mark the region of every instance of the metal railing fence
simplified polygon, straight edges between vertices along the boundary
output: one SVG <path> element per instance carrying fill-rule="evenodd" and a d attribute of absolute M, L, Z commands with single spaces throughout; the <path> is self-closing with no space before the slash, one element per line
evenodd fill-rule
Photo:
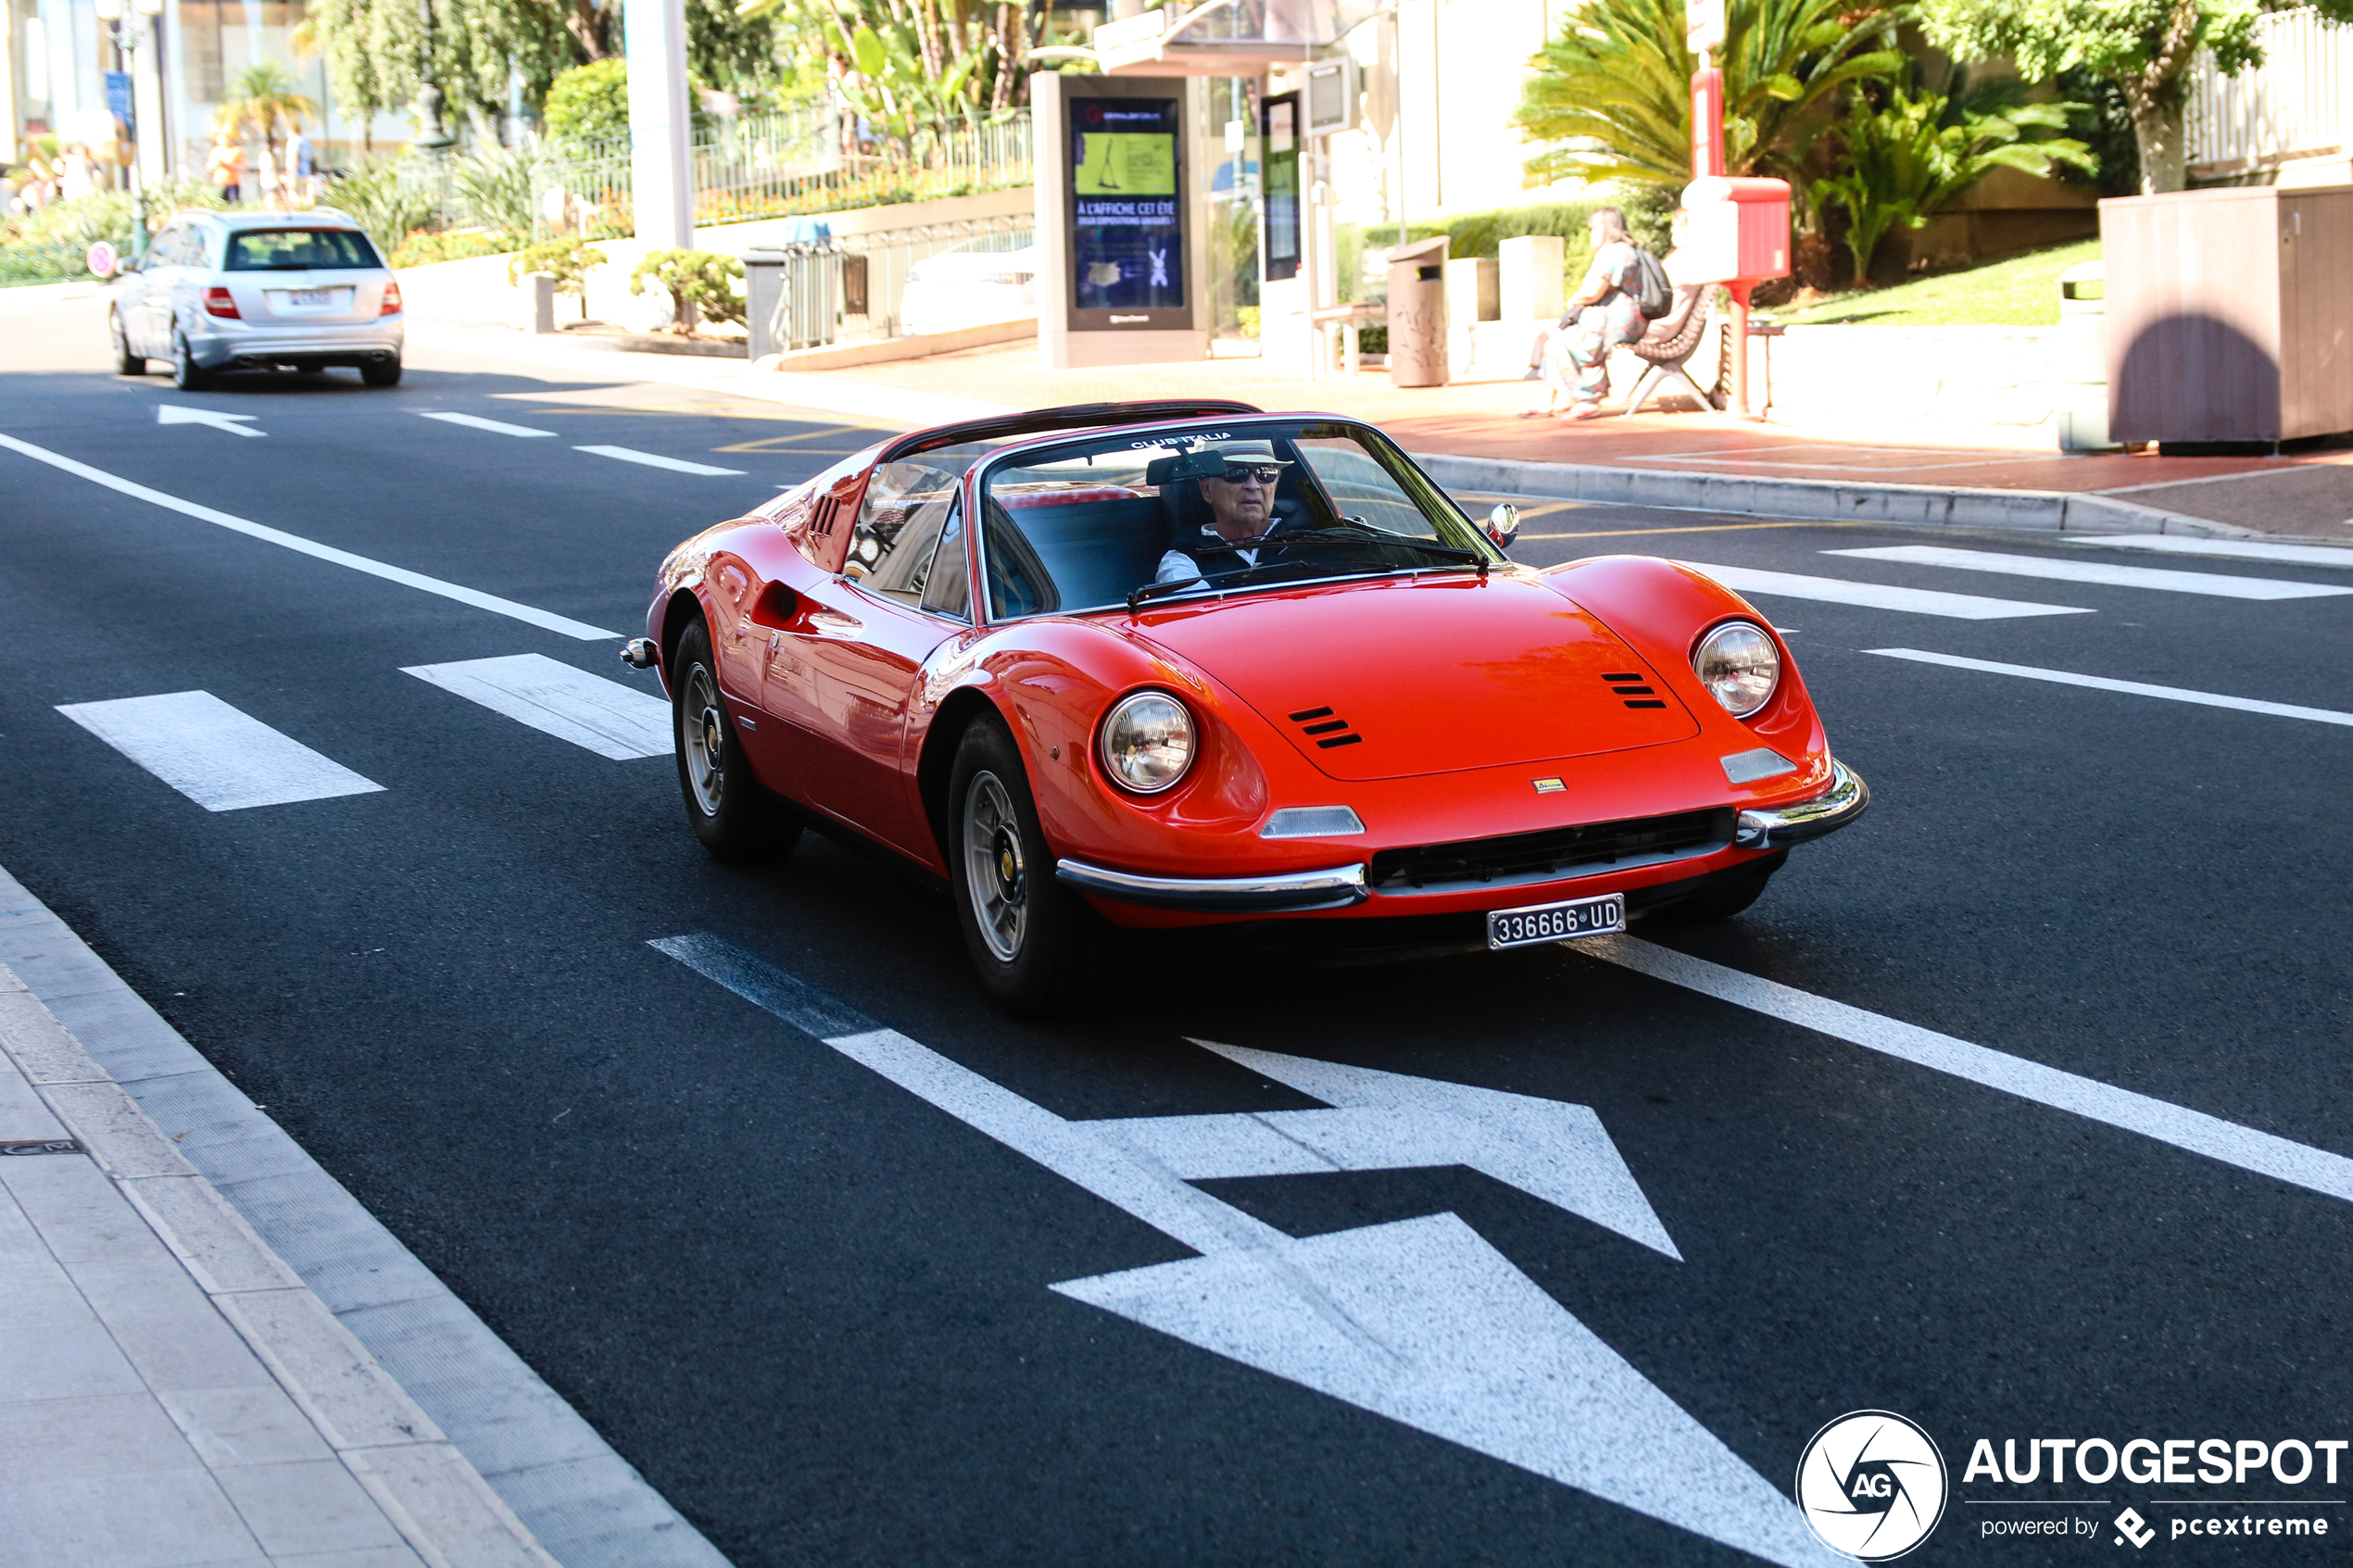
<path fill-rule="evenodd" d="M 909 123 L 893 130 L 832 108 L 797 108 L 724 119 L 696 139 L 691 155 L 696 223 L 705 225 L 929 199 L 1026 185 L 1033 176 L 1030 111 L 1019 109 Z M 605 238 L 631 232 L 631 148 L 626 137 L 593 142 L 554 141 L 436 160 L 404 158 L 398 167 L 401 191 L 432 210 L 437 227 L 526 231 L 535 241 L 560 229 Z"/>
<path fill-rule="evenodd" d="M 2210 53 L 2202 53 L 2193 64 L 2186 159 L 2193 168 L 2222 166 L 2234 171 L 2258 169 L 2298 154 L 2325 153 L 2345 145 L 2352 107 L 2345 94 L 2353 79 L 2347 56 L 2353 53 L 2353 30 L 2326 20 L 2311 8 L 2265 14 L 2256 23 L 2266 63 L 2231 78 L 2221 75 Z"/>
<path fill-rule="evenodd" d="M 745 254 L 750 356 L 847 342 L 898 337 L 906 332 L 904 303 L 911 270 L 925 259 L 953 250 L 1008 254 L 1035 244 L 1035 220 L 1027 214 L 957 220 L 754 248 Z"/>

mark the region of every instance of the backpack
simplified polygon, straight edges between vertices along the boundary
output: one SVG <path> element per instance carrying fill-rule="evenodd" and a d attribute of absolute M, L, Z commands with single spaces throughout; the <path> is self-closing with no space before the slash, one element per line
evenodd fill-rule
<path fill-rule="evenodd" d="M 1674 290 L 1660 262 L 1648 251 L 1637 248 L 1638 275 L 1633 292 L 1641 314 L 1647 320 L 1654 321 L 1667 316 L 1672 310 L 1675 301 Z"/>

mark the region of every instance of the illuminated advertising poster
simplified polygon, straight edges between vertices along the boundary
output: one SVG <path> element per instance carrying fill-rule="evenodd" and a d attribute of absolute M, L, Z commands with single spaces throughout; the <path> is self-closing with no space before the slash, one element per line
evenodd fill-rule
<path fill-rule="evenodd" d="M 1085 324 L 1115 327 L 1189 327 L 1184 261 L 1178 103 L 1173 99 L 1076 99 L 1070 105 L 1074 310 L 1104 313 L 1086 320 Z"/>
<path fill-rule="evenodd" d="M 1271 282 L 1293 278 L 1299 270 L 1301 247 L 1299 146 L 1297 134 L 1298 94 L 1292 93 L 1265 99 L 1261 106 L 1265 203 L 1265 279 Z"/>

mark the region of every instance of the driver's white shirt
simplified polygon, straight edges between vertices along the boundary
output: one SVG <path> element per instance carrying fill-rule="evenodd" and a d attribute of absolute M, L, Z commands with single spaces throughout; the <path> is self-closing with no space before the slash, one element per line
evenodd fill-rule
<path fill-rule="evenodd" d="M 1163 556 L 1156 570 L 1155 583 L 1163 583 L 1197 581 L 1202 577 L 1200 570 L 1191 558 L 1180 551 L 1171 549 Z M 1254 566 L 1258 563 L 1259 548 L 1236 546 L 1236 552 L 1247 565 Z"/>

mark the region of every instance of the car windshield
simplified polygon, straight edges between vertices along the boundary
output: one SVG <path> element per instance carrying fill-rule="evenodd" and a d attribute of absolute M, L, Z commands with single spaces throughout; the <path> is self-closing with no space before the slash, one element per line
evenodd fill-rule
<path fill-rule="evenodd" d="M 371 269 L 383 265 L 366 237 L 356 230 L 293 228 L 241 231 L 230 236 L 224 270 L 291 270 Z"/>
<path fill-rule="evenodd" d="M 988 474 L 982 541 L 992 620 L 1129 605 L 1132 596 L 1178 597 L 1234 587 L 1430 569 L 1463 571 L 1499 558 L 1459 510 L 1378 433 L 1352 422 L 1259 420 L 1227 429 L 1098 433 L 1000 464 Z"/>

